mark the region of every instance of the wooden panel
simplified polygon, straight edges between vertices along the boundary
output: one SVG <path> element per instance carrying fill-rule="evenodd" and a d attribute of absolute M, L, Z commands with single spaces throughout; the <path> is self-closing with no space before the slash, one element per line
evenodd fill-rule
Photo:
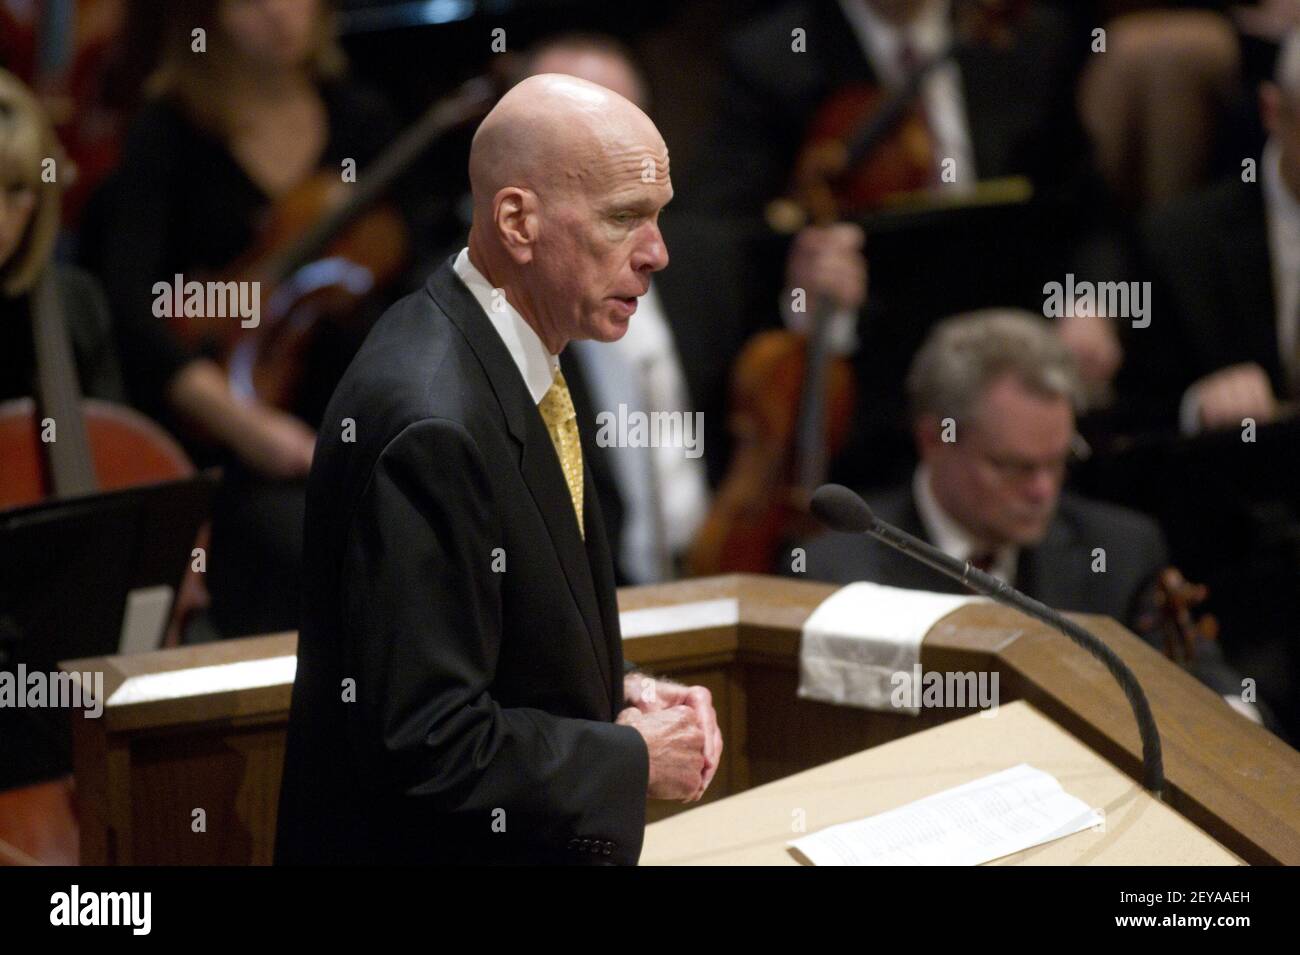
<path fill-rule="evenodd" d="M 109 698 L 101 720 L 73 720 L 82 862 L 267 861 L 273 837 L 283 733 L 287 723 L 296 635 L 284 634 L 63 664 L 65 671 L 102 670 Z M 745 574 L 620 590 L 626 656 L 651 672 L 709 686 L 725 737 L 723 762 L 709 801 L 959 717 L 961 710 L 925 711 L 918 718 L 800 701 L 795 695 L 801 627 L 811 612 L 835 587 Z M 1146 688 L 1164 739 L 1169 804 L 1250 862 L 1300 862 L 1300 754 L 1226 706 L 1221 700 L 1111 620 L 1081 617 L 1131 665 Z M 1003 701 L 1025 699 L 1126 773 L 1138 776 L 1139 741 L 1122 692 L 1101 665 L 1054 631 L 1011 610 L 990 604 L 966 606 L 934 626 L 922 646 L 921 661 L 926 670 L 996 671 Z M 208 809 L 210 834 L 219 818 L 236 833 L 225 846 L 214 846 L 173 827 L 198 804 Z M 656 803 L 647 808 L 649 819 L 663 818 L 685 807 Z"/>
<path fill-rule="evenodd" d="M 273 856 L 275 822 L 284 751 L 284 726 L 275 725 L 256 728 L 229 727 L 204 733 L 159 734 L 142 737 L 132 745 L 130 777 L 132 820 L 132 856 L 153 864 L 270 864 Z M 195 810 L 203 810 L 204 816 L 196 822 Z"/>

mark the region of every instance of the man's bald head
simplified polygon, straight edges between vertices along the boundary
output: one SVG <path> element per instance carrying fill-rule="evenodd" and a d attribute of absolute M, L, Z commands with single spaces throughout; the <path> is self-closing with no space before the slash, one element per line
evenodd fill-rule
<path fill-rule="evenodd" d="M 613 91 L 580 78 L 561 74 L 538 74 L 522 81 L 505 94 L 480 125 L 472 143 L 469 171 L 476 207 L 507 186 L 519 186 L 539 192 L 581 188 L 606 171 L 601 166 L 601 157 L 639 150 L 637 174 L 647 145 L 659 147 L 651 152 L 657 163 L 661 156 L 667 177 L 667 149 L 652 122 L 638 107 Z"/>
<path fill-rule="evenodd" d="M 658 211 L 672 196 L 667 147 L 651 120 L 635 105 L 611 90 L 579 78 L 558 74 L 540 74 L 527 78 L 506 93 L 481 124 L 471 147 L 470 176 L 475 205 L 470 246 L 472 261 L 499 288 L 554 352 L 574 337 L 616 341 L 625 331 L 637 297 L 645 292 L 651 272 L 668 264 L 657 226 Z"/>

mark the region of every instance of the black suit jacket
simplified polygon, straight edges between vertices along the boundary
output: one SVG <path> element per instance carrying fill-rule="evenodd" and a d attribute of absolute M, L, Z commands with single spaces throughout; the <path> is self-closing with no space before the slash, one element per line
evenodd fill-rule
<path fill-rule="evenodd" d="M 1152 282 L 1150 327 L 1128 331 L 1128 354 L 1120 379 L 1121 391 L 1141 424 L 1174 425 L 1182 393 L 1196 380 L 1219 369 L 1241 362 L 1257 362 L 1269 375 L 1276 395 L 1285 395 L 1287 388 L 1277 342 L 1276 312 L 1262 183 L 1244 183 L 1233 177 L 1202 192 L 1168 204 L 1143 222 L 1141 233 L 1142 267 L 1139 278 Z"/>
<path fill-rule="evenodd" d="M 1020 549 L 1016 587 L 1055 609 L 1107 615 L 1132 626 L 1140 591 L 1167 562 L 1163 536 L 1155 523 L 1137 512 L 1064 493 L 1043 542 L 1034 547 Z M 807 578 L 845 584 L 865 579 L 883 585 L 948 593 L 969 593 L 961 584 L 869 537 L 830 532 L 807 542 Z M 910 485 L 868 500 L 878 517 L 922 539 L 927 537 Z M 1106 572 L 1094 574 L 1092 550 L 1098 547 L 1106 549 Z"/>
<path fill-rule="evenodd" d="M 585 484 L 585 546 L 552 442 L 508 350 L 447 260 L 420 291 L 400 300 L 381 318 L 343 378 L 327 410 L 308 487 L 304 604 L 280 806 L 276 856 L 278 862 L 637 862 L 643 834 L 649 756 L 639 732 L 611 722 L 622 702 L 623 659 L 610 557 L 590 470 Z M 355 423 L 355 442 L 341 439 L 349 418 Z"/>

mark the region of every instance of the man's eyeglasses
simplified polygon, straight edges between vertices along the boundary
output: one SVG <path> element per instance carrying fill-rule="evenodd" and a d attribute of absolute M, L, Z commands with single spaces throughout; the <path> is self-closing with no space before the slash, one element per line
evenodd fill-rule
<path fill-rule="evenodd" d="M 1001 479 L 1010 483 L 1027 483 L 1041 470 L 1046 470 L 1055 477 L 1059 479 L 1063 478 L 1069 469 L 1087 458 L 1091 453 L 1091 448 L 1083 438 L 1076 434 L 1067 453 L 1059 459 L 1039 462 L 1031 461 L 1010 456 L 1002 456 L 980 451 L 976 453 L 998 474 Z"/>

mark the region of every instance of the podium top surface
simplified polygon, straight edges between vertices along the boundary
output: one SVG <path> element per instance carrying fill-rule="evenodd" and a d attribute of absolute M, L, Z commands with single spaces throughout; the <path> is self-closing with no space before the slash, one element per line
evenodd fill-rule
<path fill-rule="evenodd" d="M 1021 700 L 998 708 L 993 716 L 975 714 L 697 808 L 647 827 L 641 865 L 799 865 L 785 845 L 791 840 L 827 827 L 879 813 L 1024 762 L 1054 775 L 1066 791 L 1105 813 L 1105 823 L 1100 831 L 1088 830 L 990 862 L 994 865 L 1239 865 L 1242 860 L 1170 807 L 1154 799 L 1141 786 L 1028 703 Z"/>

